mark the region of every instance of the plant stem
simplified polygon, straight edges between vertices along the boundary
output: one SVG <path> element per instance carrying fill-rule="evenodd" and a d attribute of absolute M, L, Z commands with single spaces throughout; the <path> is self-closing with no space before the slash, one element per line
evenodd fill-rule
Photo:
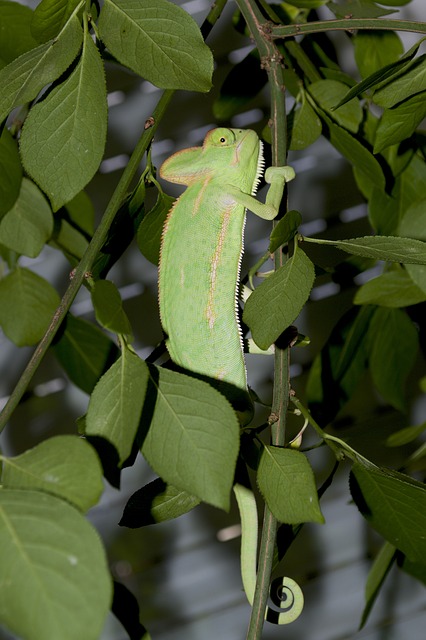
<path fill-rule="evenodd" d="M 272 165 L 281 166 L 286 165 L 287 147 L 285 97 L 285 87 L 283 81 L 283 69 L 282 56 L 270 37 L 271 23 L 264 17 L 255 0 L 237 0 L 238 5 L 254 39 L 260 56 L 262 65 L 267 71 L 271 96 Z M 265 503 L 255 591 L 249 627 L 246 640 L 261 640 L 269 591 L 277 528 L 277 521 Z M 289 350 L 276 348 L 274 366 L 274 386 L 270 425 L 271 425 L 271 443 L 277 446 L 284 445 L 287 409 L 289 394 Z M 279 268 L 285 259 L 282 252 L 278 250 L 275 254 L 275 269 Z"/>
<path fill-rule="evenodd" d="M 403 31 L 421 33 L 426 33 L 426 22 L 420 22 L 400 20 L 382 19 L 351 18 L 347 19 L 341 19 L 311 22 L 299 24 L 283 25 L 272 26 L 271 35 L 274 39 L 293 37 L 297 35 L 307 34 L 337 30 L 349 31 L 358 30 L 382 30 Z"/>

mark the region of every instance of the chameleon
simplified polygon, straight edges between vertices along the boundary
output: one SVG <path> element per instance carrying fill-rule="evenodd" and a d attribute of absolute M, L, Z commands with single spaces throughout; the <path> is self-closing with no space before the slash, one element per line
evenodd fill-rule
<path fill-rule="evenodd" d="M 239 284 L 246 213 L 247 208 L 263 219 L 271 220 L 277 216 L 285 183 L 295 177 L 292 167 L 268 167 L 264 178 L 270 185 L 265 204 L 254 198 L 264 169 L 263 144 L 254 130 L 216 128 L 208 132 L 201 147 L 188 148 L 177 152 L 167 159 L 160 168 L 160 176 L 170 182 L 186 185 L 186 189 L 174 203 L 165 221 L 161 242 L 159 268 L 159 303 L 161 324 L 166 335 L 166 346 L 173 363 L 198 374 L 231 385 L 242 392 L 247 392 L 247 378 L 244 358 L 244 348 L 238 310 Z"/>
<path fill-rule="evenodd" d="M 182 150 L 169 157 L 160 168 L 160 176 L 165 180 L 186 186 L 185 190 L 173 204 L 164 223 L 160 249 L 159 272 L 159 303 L 161 324 L 166 335 L 166 347 L 174 364 L 229 386 L 248 396 L 247 377 L 244 358 L 244 346 L 238 310 L 240 272 L 247 208 L 265 220 L 272 220 L 278 213 L 285 183 L 295 177 L 292 167 L 269 167 L 265 173 L 265 180 L 270 186 L 264 204 L 254 198 L 264 170 L 263 146 L 254 130 L 215 128 L 207 133 L 202 146 Z M 242 528 L 241 563 L 243 583 L 249 602 L 253 603 L 256 580 L 257 530 L 256 500 L 252 491 L 236 483 L 234 489 L 241 516 Z M 286 624 L 297 618 L 303 607 L 303 595 L 297 584 L 289 578 L 279 579 L 279 612 L 266 606 L 265 619 L 280 624 Z M 243 423 L 244 411 L 238 415 Z"/>

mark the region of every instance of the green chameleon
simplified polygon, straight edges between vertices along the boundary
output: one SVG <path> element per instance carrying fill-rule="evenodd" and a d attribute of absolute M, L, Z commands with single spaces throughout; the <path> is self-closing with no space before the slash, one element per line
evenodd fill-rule
<path fill-rule="evenodd" d="M 166 345 L 172 361 L 177 365 L 195 373 L 226 385 L 229 398 L 229 390 L 248 396 L 247 378 L 244 357 L 244 347 L 238 312 L 239 286 L 246 208 L 267 221 L 277 217 L 285 183 L 295 177 L 292 167 L 269 167 L 264 178 L 270 185 L 264 205 L 254 197 L 264 169 L 262 142 L 253 130 L 218 128 L 208 132 L 202 146 L 182 150 L 169 157 L 160 168 L 160 176 L 171 182 L 186 185 L 186 190 L 175 202 L 164 224 L 160 254 L 159 275 L 159 301 L 161 322 L 166 336 Z M 249 601 L 253 601 L 256 577 L 257 519 L 256 505 L 252 492 L 237 484 L 234 488 L 242 518 L 242 547 L 241 562 L 244 587 Z M 267 608 L 266 619 L 283 624 L 295 619 L 303 606 L 303 596 L 299 587 L 288 578 L 284 578 L 280 586 L 282 594 L 290 591 L 297 603 L 291 612 L 278 614 Z M 279 606 L 288 608 L 282 600 Z"/>
<path fill-rule="evenodd" d="M 251 130 L 216 128 L 207 133 L 202 147 L 189 148 L 176 153 L 165 161 L 160 170 L 160 176 L 171 182 L 187 185 L 186 190 L 176 201 L 169 214 L 164 226 L 160 256 L 159 281 L 159 298 L 161 322 L 167 336 L 166 345 L 172 360 L 177 364 L 189 370 L 235 386 L 240 390 L 247 391 L 247 380 L 238 310 L 239 282 L 246 208 L 266 220 L 272 220 L 278 213 L 285 182 L 295 177 L 292 167 L 269 167 L 264 178 L 271 184 L 264 204 L 254 198 L 264 167 L 262 144 L 255 132 Z"/>

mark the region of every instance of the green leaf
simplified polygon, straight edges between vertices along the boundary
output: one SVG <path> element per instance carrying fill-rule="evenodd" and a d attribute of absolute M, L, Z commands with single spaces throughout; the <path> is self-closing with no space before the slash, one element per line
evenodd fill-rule
<path fill-rule="evenodd" d="M 126 505 L 121 519 L 118 525 L 132 528 L 136 528 L 177 518 L 191 510 L 200 503 L 199 499 L 191 495 L 186 492 L 166 484 L 162 479 L 158 478 L 152 482 L 135 492 L 129 499 Z"/>
<path fill-rule="evenodd" d="M 73 226 L 68 221 L 61 216 L 56 222 L 54 229 L 54 232 L 49 242 L 49 245 L 59 250 L 63 253 L 73 266 L 76 266 L 86 250 L 89 243 L 85 236 Z"/>
<path fill-rule="evenodd" d="M 138 428 L 148 382 L 148 369 L 144 361 L 126 347 L 122 350 L 122 355 L 100 379 L 95 388 L 90 399 L 86 419 L 86 435 L 103 437 L 114 445 L 119 455 L 120 464 L 127 459 L 131 452 Z"/>
<path fill-rule="evenodd" d="M 94 231 L 94 221 L 95 215 L 93 203 L 85 191 L 81 191 L 70 201 L 66 203 L 65 208 L 70 217 L 72 222 L 76 225 L 84 232 L 89 235 L 92 235 Z"/>
<path fill-rule="evenodd" d="M 42 0 L 35 9 L 31 23 L 31 33 L 38 42 L 45 42 L 50 39 L 55 37 L 61 30 L 77 6 L 81 4 L 81 0 Z"/>
<path fill-rule="evenodd" d="M 426 422 L 421 423 L 423 424 L 406 427 L 397 431 L 389 436 L 386 441 L 386 446 L 393 447 L 397 447 L 405 445 L 412 442 L 418 438 L 426 429 Z"/>
<path fill-rule="evenodd" d="M 369 199 L 369 216 L 371 224 L 380 235 L 397 235 L 426 240 L 426 238 L 419 238 L 409 233 L 402 233 L 398 230 L 402 219 L 410 208 L 423 201 L 425 197 L 424 186 L 426 179 L 426 162 L 417 154 L 410 155 L 408 161 L 397 176 L 390 196 L 382 189 L 376 188 L 372 184 L 370 191 L 366 192 L 362 189 L 363 193 Z M 384 152 L 388 157 L 393 150 L 400 154 L 400 158 L 404 155 L 402 150 L 403 142 L 401 145 L 388 147 Z M 395 163 L 391 159 L 391 166 Z"/>
<path fill-rule="evenodd" d="M 0 493 L 0 561 L 3 576 L 8 576 L 0 582 L 0 622 L 13 633 L 27 640 L 74 640 L 79 637 L 88 640 L 97 640 L 100 636 L 111 601 L 112 587 L 105 552 L 97 532 L 78 510 L 57 497 L 38 491 L 2 489 Z"/>
<path fill-rule="evenodd" d="M 362 285 L 358 290 L 354 298 L 354 304 L 374 304 L 385 307 L 395 308 L 408 306 L 420 303 L 426 301 L 426 293 L 416 286 L 405 269 L 399 269 L 386 272 Z"/>
<path fill-rule="evenodd" d="M 56 290 L 44 279 L 26 268 L 17 267 L 0 281 L 0 325 L 7 337 L 19 346 L 32 345 L 38 342 L 46 331 L 60 300 Z"/>
<path fill-rule="evenodd" d="M 390 196 L 384 191 L 378 188 L 373 187 L 368 194 L 369 205 L 368 210 L 369 221 L 376 234 L 385 236 L 396 235 L 396 231 L 398 224 L 400 212 L 400 204 L 397 198 Z"/>
<path fill-rule="evenodd" d="M 333 122 L 324 112 L 320 112 L 320 117 L 326 125 L 326 130 L 323 129 L 323 134 L 329 139 L 331 143 L 356 169 L 367 184 L 383 189 L 385 188 L 385 178 L 381 167 L 378 161 L 364 145 L 346 129 Z M 335 110 L 341 107 L 337 105 Z"/>
<path fill-rule="evenodd" d="M 345 252 L 364 257 L 392 262 L 396 262 L 418 264 L 426 264 L 426 242 L 421 241 L 409 238 L 403 238 L 396 236 L 366 236 L 344 240 L 321 240 L 318 244 L 323 244 L 332 245 Z M 318 242 L 313 240 L 307 241 Z"/>
<path fill-rule="evenodd" d="M 392 14 L 395 11 L 385 9 L 376 5 L 372 0 L 346 0 L 338 4 L 334 2 L 328 2 L 327 7 L 339 18 L 344 18 L 348 16 L 355 18 L 375 18 L 386 15 Z"/>
<path fill-rule="evenodd" d="M 426 486 L 408 476 L 394 471 L 381 469 L 373 466 L 367 467 L 359 463 L 355 463 L 352 468 L 350 482 L 351 494 L 359 510 L 369 523 L 376 530 L 390 543 L 405 553 L 409 560 L 423 564 L 426 553 L 426 538 L 424 534 L 426 527 Z"/>
<path fill-rule="evenodd" d="M 50 206 L 36 185 L 26 178 L 23 178 L 19 196 L 12 208 L 6 214 L 0 222 L 0 243 L 19 254 L 25 255 L 31 258 L 37 257 L 53 232 L 53 218 Z"/>
<path fill-rule="evenodd" d="M 210 50 L 204 42 L 200 31 L 196 23 L 183 9 L 164 0 L 146 0 L 142 3 L 138 0 L 105 0 L 100 16 L 98 26 L 100 37 L 112 54 L 122 63 L 160 88 L 202 91 L 209 91 L 211 87 L 211 77 L 213 69 L 213 58 Z"/>
<path fill-rule="evenodd" d="M 416 54 L 419 47 L 423 40 L 421 39 L 398 60 L 385 66 L 373 73 L 350 89 L 346 95 L 339 104 L 335 108 L 339 107 L 353 98 L 365 92 L 369 89 L 382 85 L 389 79 L 402 73 Z"/>
<path fill-rule="evenodd" d="M 289 113 L 288 121 L 289 149 L 294 150 L 300 150 L 305 148 L 314 143 L 321 134 L 322 127 L 320 120 L 315 112 L 306 100 L 304 100 L 301 107 Z"/>
<path fill-rule="evenodd" d="M 392 196 L 398 200 L 399 204 L 399 219 L 403 218 L 407 210 L 416 203 L 425 199 L 424 185 L 426 180 L 426 164 L 423 158 L 419 154 L 415 153 L 407 166 L 397 179 L 394 187 L 392 191 Z"/>
<path fill-rule="evenodd" d="M 389 108 L 415 94 L 426 91 L 426 53 L 411 62 L 394 78 L 389 81 L 374 93 L 373 101 L 381 107 Z"/>
<path fill-rule="evenodd" d="M 138 246 L 141 252 L 145 257 L 149 261 L 156 265 L 158 264 L 163 227 L 166 219 L 175 199 L 163 193 L 159 192 L 157 200 L 155 205 L 143 218 L 139 226 L 136 237 Z"/>
<path fill-rule="evenodd" d="M 222 394 L 205 382 L 164 368 L 152 369 L 151 384 L 155 399 L 151 423 L 142 447 L 142 453 L 156 473 L 167 483 L 217 507 L 228 510 L 239 444 L 239 426 L 237 418 L 231 406 Z"/>
<path fill-rule="evenodd" d="M 363 112 L 360 103 L 358 99 L 354 99 L 337 108 L 334 108 L 347 93 L 347 86 L 334 80 L 320 80 L 309 85 L 309 92 L 322 109 L 327 112 L 340 126 L 345 128 L 354 133 L 357 132 L 363 117 Z"/>
<path fill-rule="evenodd" d="M 353 322 L 346 326 L 344 322 L 342 327 L 336 326 L 340 335 L 344 334 L 344 340 L 341 349 L 336 349 L 336 358 L 334 370 L 336 380 L 342 380 L 356 364 L 357 357 L 360 357 L 362 363 L 366 357 L 366 343 L 365 338 L 374 313 L 373 308 L 361 308 L 357 313 Z M 360 366 L 362 371 L 365 366 Z"/>
<path fill-rule="evenodd" d="M 13 206 L 17 199 L 20 191 L 23 173 L 17 145 L 15 141 L 7 129 L 4 127 L 0 139 L 0 219 Z"/>
<path fill-rule="evenodd" d="M 106 280 L 97 280 L 92 288 L 91 295 L 97 322 L 111 332 L 127 336 L 131 336 L 132 332 L 129 320 L 123 309 L 121 297 L 117 288 L 113 282 Z"/>
<path fill-rule="evenodd" d="M 32 35 L 30 30 L 30 26 L 33 15 L 33 11 L 28 7 L 17 3 L 6 0 L 0 0 L 0 59 L 7 63 L 36 46 L 37 44 Z"/>
<path fill-rule="evenodd" d="M 18 456 L 10 458 L 3 458 L 2 484 L 5 489 L 35 489 L 44 491 L 66 500 L 82 511 L 85 512 L 97 503 L 103 491 L 102 468 L 98 457 L 95 451 L 88 442 L 76 436 L 68 435 L 62 435 L 47 439 L 33 448 Z"/>
<path fill-rule="evenodd" d="M 358 31 L 353 40 L 355 60 L 361 75 L 361 77 L 365 78 L 386 66 L 395 62 L 404 52 L 404 48 L 400 38 L 395 32 L 375 31 Z"/>
<path fill-rule="evenodd" d="M 355 86 L 356 82 L 352 77 L 345 72 L 339 69 L 340 68 L 335 68 L 321 67 L 320 71 L 324 78 L 324 79 L 333 80 L 345 85 L 347 87 L 351 87 Z"/>
<path fill-rule="evenodd" d="M 399 309 L 377 308 L 369 326 L 368 334 L 370 346 L 369 365 L 374 385 L 386 401 L 400 411 L 406 411 L 405 385 L 408 376 L 416 360 L 419 348 L 419 341 L 417 331 L 412 322 L 405 312 Z"/>
<path fill-rule="evenodd" d="M 414 202 L 410 207 L 405 210 L 399 226 L 398 235 L 405 237 L 426 241 L 426 199 L 423 199 L 418 202 Z"/>
<path fill-rule="evenodd" d="M 295 98 L 297 98 L 301 90 L 301 86 L 300 79 L 296 72 L 293 68 L 289 67 L 282 68 L 282 74 L 283 82 L 289 94 Z M 266 125 L 265 129 L 271 134 L 271 130 L 270 126 Z M 266 141 L 266 139 L 263 135 L 263 130 L 262 135 Z M 275 5 L 275 9 L 276 7 L 279 5 Z"/>
<path fill-rule="evenodd" d="M 424 241 L 426 240 L 426 200 L 421 200 L 411 205 L 405 211 L 399 226 L 398 234 L 403 237 L 408 237 Z M 426 265 L 407 264 L 406 269 L 414 283 L 426 294 Z"/>
<path fill-rule="evenodd" d="M 422 471 L 426 468 L 426 443 L 423 442 L 410 456 L 409 461 L 412 466 L 416 469 L 417 468 Z"/>
<path fill-rule="evenodd" d="M 58 37 L 25 53 L 0 71 L 0 85 L 2 89 L 0 96 L 0 121 L 4 120 L 11 110 L 15 107 L 30 101 L 36 97 L 43 87 L 60 77 L 74 60 L 80 49 L 83 35 L 80 24 L 77 18 L 73 17 L 65 26 Z"/>
<path fill-rule="evenodd" d="M 303 453 L 294 450 L 265 445 L 261 457 L 257 475 L 257 482 L 260 490 L 269 508 L 278 521 L 289 524 L 296 524 L 306 522 L 313 522 L 324 523 L 324 518 L 321 512 L 318 500 L 313 471 L 306 457 Z"/>
<path fill-rule="evenodd" d="M 394 177 L 398 179 L 405 171 L 409 169 L 411 163 L 417 150 L 417 146 L 413 140 L 408 140 L 398 144 L 390 146 L 382 154 L 390 168 Z"/>
<path fill-rule="evenodd" d="M 32 108 L 27 118 L 21 134 L 21 153 L 24 166 L 28 172 L 49 196 L 54 210 L 73 199 L 91 179 L 98 168 L 103 155 L 106 136 L 107 112 L 105 79 L 102 60 L 90 34 L 86 31 L 80 61 L 69 77 L 52 91 L 45 99 Z"/>
<path fill-rule="evenodd" d="M 360 72 L 362 78 L 366 78 L 383 67 L 396 61 L 404 52 L 404 48 L 400 38 L 397 34 L 392 31 L 358 31 L 353 40 L 355 61 Z"/>
<path fill-rule="evenodd" d="M 409 138 L 426 116 L 426 90 L 421 93 L 418 93 L 392 108 L 385 110 L 377 129 L 374 147 L 374 153 L 379 153 L 385 148 Z"/>
<path fill-rule="evenodd" d="M 226 77 L 221 87 L 219 96 L 215 100 L 212 107 L 214 118 L 218 120 L 228 120 L 238 113 L 241 112 L 252 99 L 259 94 L 267 82 L 267 73 L 262 67 L 257 49 L 253 49 L 247 56 L 232 68 Z M 250 78 L 250 82 L 247 82 L 247 78 Z"/>
<path fill-rule="evenodd" d="M 87 393 L 91 393 L 99 379 L 117 358 L 119 354 L 118 348 L 98 327 L 87 321 L 67 314 L 66 319 L 62 326 L 59 337 L 53 345 L 53 350 L 60 363 L 73 383 Z"/>
<path fill-rule="evenodd" d="M 368 618 L 370 612 L 379 593 L 381 587 L 388 573 L 396 558 L 396 550 L 394 546 L 387 542 L 381 547 L 381 548 L 369 572 L 365 588 L 365 602 L 366 602 L 361 621 L 360 628 L 364 626 Z"/>
<path fill-rule="evenodd" d="M 333 420 L 342 408 L 352 396 L 367 366 L 368 329 L 371 318 L 374 312 L 374 307 L 366 306 L 359 309 L 351 308 L 337 323 L 325 345 L 314 361 L 309 373 L 306 391 L 310 408 L 314 416 L 323 424 L 327 424 Z"/>
<path fill-rule="evenodd" d="M 133 240 L 136 234 L 141 221 L 145 213 L 144 201 L 146 192 L 144 175 L 142 175 L 135 188 L 125 199 L 123 203 L 118 210 L 108 231 L 107 237 L 92 267 L 92 274 L 94 279 L 105 278 L 112 267 L 118 260 Z"/>
<path fill-rule="evenodd" d="M 296 234 L 298 228 L 302 222 L 302 216 L 297 210 L 291 210 L 286 213 L 284 217 L 280 219 L 273 229 L 270 236 L 270 242 L 268 250 L 270 253 L 274 253 L 278 248 L 291 240 Z"/>
<path fill-rule="evenodd" d="M 299 314 L 308 298 L 315 279 L 315 273 L 313 264 L 302 250 L 298 249 L 287 262 L 264 281 L 249 297 L 244 307 L 243 320 L 249 326 L 254 340 L 260 348 L 266 350 L 281 334 L 286 328 L 292 324 Z"/>
<path fill-rule="evenodd" d="M 426 239 L 407 233 L 400 233 L 398 229 L 402 219 L 412 207 L 424 200 L 424 184 L 426 180 L 426 164 L 422 158 L 416 154 L 412 154 L 410 148 L 404 152 L 405 143 L 388 147 L 384 152 L 396 178 L 391 194 L 387 194 L 383 189 L 375 187 L 368 182 L 361 183 L 357 174 L 356 177 L 359 188 L 369 200 L 369 218 L 372 226 L 379 235 L 397 235 L 426 240 Z M 401 169 L 400 161 L 405 161 Z"/>

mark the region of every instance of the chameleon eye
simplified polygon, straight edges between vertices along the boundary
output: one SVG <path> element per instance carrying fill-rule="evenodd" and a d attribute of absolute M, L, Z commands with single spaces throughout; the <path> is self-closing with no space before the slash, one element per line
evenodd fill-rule
<path fill-rule="evenodd" d="M 218 147 L 227 147 L 231 145 L 235 142 L 235 136 L 234 131 L 226 128 L 217 128 L 207 135 L 206 139 L 208 146 L 211 145 Z"/>

